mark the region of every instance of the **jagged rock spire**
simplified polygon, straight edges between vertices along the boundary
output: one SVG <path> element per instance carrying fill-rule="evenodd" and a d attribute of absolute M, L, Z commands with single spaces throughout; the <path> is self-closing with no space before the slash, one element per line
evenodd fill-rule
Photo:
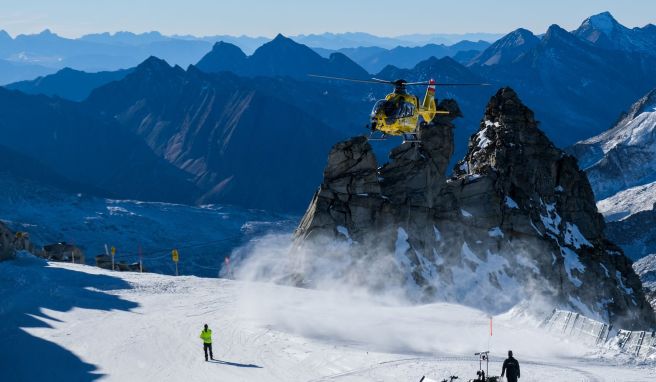
<path fill-rule="evenodd" d="M 322 183 L 296 232 L 297 249 L 322 237 L 324 246 L 332 241 L 348 241 L 349 247 L 341 256 L 351 256 L 354 264 L 342 274 L 357 274 L 364 284 L 369 282 L 367 262 L 396 264 L 395 277 L 373 283 L 377 289 L 382 284 L 397 282 L 414 298 L 422 300 L 448 300 L 499 313 L 523 301 L 531 301 L 533 310 L 565 307 L 628 328 L 655 325 L 654 313 L 646 301 L 639 281 L 621 250 L 605 239 L 603 219 L 597 212 L 589 182 L 574 158 L 555 147 L 540 129 L 532 111 L 524 105 L 512 88 L 502 88 L 488 103 L 479 131 L 470 138 L 468 154 L 457 166 L 453 177 L 447 180 L 445 173 L 453 148 L 452 120 L 457 114 L 457 105 L 451 101 L 442 102 L 441 107 L 454 111 L 449 117 L 439 117 L 419 131 L 420 144 L 405 143 L 391 150 L 390 162 L 378 169 L 370 144 L 362 137 L 336 144 L 331 152 Z M 305 263 L 328 261 L 324 253 L 305 253 Z M 307 279 L 319 278 L 318 267 L 311 267 Z"/>

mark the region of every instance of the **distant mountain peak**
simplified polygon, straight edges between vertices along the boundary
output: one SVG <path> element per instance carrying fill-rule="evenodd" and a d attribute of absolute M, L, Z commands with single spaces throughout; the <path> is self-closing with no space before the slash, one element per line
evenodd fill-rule
<path fill-rule="evenodd" d="M 526 29 L 522 28 L 518 28 L 507 35 L 506 37 L 511 38 L 520 43 L 524 43 L 526 40 L 530 40 L 537 39 L 537 37 L 530 31 Z"/>
<path fill-rule="evenodd" d="M 155 56 L 150 56 L 137 67 L 144 67 L 163 66 L 169 68 L 171 67 L 166 61 Z"/>
<path fill-rule="evenodd" d="M 332 54 L 328 59 L 324 58 L 312 49 L 279 33 L 275 38 L 256 49 L 251 56 L 247 56 L 237 47 L 231 44 L 219 42 L 213 47 L 212 51 L 202 58 L 196 66 L 203 72 L 215 72 L 230 71 L 239 75 L 254 76 L 262 75 L 269 76 L 288 76 L 305 79 L 308 73 L 326 74 L 327 75 L 365 76 L 369 74 L 347 56 L 340 53 Z"/>
<path fill-rule="evenodd" d="M 233 58 L 242 57 L 246 57 L 245 53 L 237 46 L 231 43 L 222 40 L 215 43 L 212 48 L 212 53 L 217 54 L 228 55 Z"/>
<path fill-rule="evenodd" d="M 151 56 L 137 66 L 134 73 L 153 72 L 163 73 L 176 71 L 180 71 L 184 73 L 184 69 L 183 69 L 178 66 L 171 66 L 164 60 L 154 56 Z"/>
<path fill-rule="evenodd" d="M 656 25 L 650 23 L 646 25 L 642 28 L 644 31 L 653 32 L 651 33 L 656 32 Z"/>
<path fill-rule="evenodd" d="M 602 48 L 614 50 L 645 53 L 650 56 L 656 56 L 656 27 L 650 24 L 642 28 L 629 28 L 621 24 L 609 12 L 605 12 L 600 14 L 592 16 L 585 20 L 578 29 L 572 33 L 580 39 Z"/>
<path fill-rule="evenodd" d="M 247 59 L 246 54 L 236 45 L 223 41 L 219 41 L 214 44 L 211 51 L 202 58 L 195 66 L 202 71 L 209 72 L 237 71 L 244 66 Z"/>
<path fill-rule="evenodd" d="M 54 37 L 58 36 L 58 35 L 54 33 L 49 29 L 47 29 L 49 28 L 45 29 L 39 33 L 38 32 L 38 36 L 42 36 L 44 37 L 49 36 Z"/>
<path fill-rule="evenodd" d="M 553 23 L 548 29 L 541 41 L 546 45 L 557 43 L 555 44 L 563 43 L 576 44 L 579 40 L 569 32 L 558 25 Z"/>
<path fill-rule="evenodd" d="M 488 66 L 512 62 L 516 60 L 532 48 L 539 43 L 540 39 L 534 35 L 531 31 L 521 28 L 519 28 L 504 36 L 478 55 L 470 64 L 474 65 L 476 64 Z"/>
<path fill-rule="evenodd" d="M 279 46 L 289 45 L 300 46 L 305 46 L 299 43 L 298 43 L 291 38 L 287 37 L 280 33 L 276 35 L 276 37 L 267 43 L 262 46 L 264 46 L 268 45 Z"/>
<path fill-rule="evenodd" d="M 613 32 L 617 28 L 622 26 L 612 15 L 610 12 L 603 12 L 598 14 L 597 14 L 590 17 L 583 22 L 582 26 L 588 26 L 600 31 L 607 35 Z"/>
<path fill-rule="evenodd" d="M 565 35 L 569 35 L 569 32 L 558 25 L 556 24 L 552 24 L 547 30 L 546 34 L 545 32 L 545 37 L 561 36 Z"/>

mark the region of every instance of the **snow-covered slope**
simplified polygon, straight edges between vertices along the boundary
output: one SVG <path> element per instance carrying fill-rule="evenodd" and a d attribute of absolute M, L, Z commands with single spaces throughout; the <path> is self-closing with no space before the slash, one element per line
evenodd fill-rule
<path fill-rule="evenodd" d="M 233 249 L 252 237 L 268 232 L 292 231 L 295 219 L 256 210 L 249 210 L 220 205 L 211 205 L 196 207 L 175 204 L 105 199 L 67 193 L 29 181 L 2 175 L 0 179 L 0 218 L 14 231 L 28 231 L 31 241 L 39 246 L 59 241 L 65 241 L 80 246 L 85 253 L 87 264 L 94 264 L 96 255 L 104 253 L 104 244 L 117 247 L 117 260 L 132 263 L 138 261 L 138 253 L 141 246 L 146 270 L 173 275 L 175 267 L 170 257 L 170 250 L 178 247 L 180 254 L 179 268 L 182 274 L 191 274 L 203 276 L 216 276 L 225 256 L 229 255 Z"/>
<path fill-rule="evenodd" d="M 656 376 L 652 363 L 626 363 L 626 359 L 602 360 L 592 355 L 589 348 L 556 338 L 538 329 L 533 321 L 508 314 L 494 317 L 494 336 L 489 338 L 489 318 L 480 311 L 451 304 L 408 306 L 378 302 L 362 296 L 218 279 L 131 273 L 115 273 L 88 266 L 47 262 L 22 254 L 17 260 L 0 263 L 0 381 L 88 381 L 100 378 L 110 381 L 193 381 L 209 380 L 257 382 L 278 381 L 418 381 L 423 374 L 437 381 L 454 373 L 464 380 L 473 377 L 479 363 L 473 352 L 491 349 L 490 373 L 499 375 L 501 357 L 511 348 L 522 364 L 522 381 L 569 380 L 602 381 L 652 381 Z M 199 332 L 205 322 L 214 330 L 214 362 L 204 362 Z"/>
<path fill-rule="evenodd" d="M 619 192 L 612 196 L 597 202 L 598 211 L 603 214 L 607 222 L 611 222 L 621 220 L 639 212 L 644 211 L 652 210 L 656 201 L 656 181 L 645 185 L 633 187 Z"/>
<path fill-rule="evenodd" d="M 606 233 L 609 239 L 622 247 L 626 254 L 635 260 L 656 251 L 656 231 L 653 224 L 656 220 L 656 211 L 654 207 L 656 200 L 656 88 L 633 104 L 628 113 L 624 114 L 614 127 L 599 135 L 578 143 L 567 149 L 577 157 L 581 166 L 585 169 L 598 202 L 597 207 L 607 220 Z"/>
<path fill-rule="evenodd" d="M 633 267 L 640 278 L 642 282 L 648 299 L 650 303 L 656 311 L 656 254 L 651 254 L 634 263 Z"/>
<path fill-rule="evenodd" d="M 604 12 L 593 16 L 585 20 L 579 28 L 573 32 L 574 35 L 599 47 L 629 52 L 637 52 L 643 54 L 653 55 L 656 47 L 656 34 L 654 31 L 654 25 L 650 24 L 642 28 L 628 28 L 622 25 L 608 12 Z"/>
<path fill-rule="evenodd" d="M 575 144 L 570 150 L 579 160 L 581 166 L 587 173 L 597 199 L 604 199 L 628 188 L 656 181 L 656 88 L 636 102 L 617 124 L 612 128 L 599 135 Z"/>
<path fill-rule="evenodd" d="M 639 259 L 656 251 L 656 182 L 634 187 L 622 191 L 597 203 L 597 207 L 604 216 L 607 222 L 605 231 L 609 239 L 622 248 L 627 256 L 635 260 Z"/>

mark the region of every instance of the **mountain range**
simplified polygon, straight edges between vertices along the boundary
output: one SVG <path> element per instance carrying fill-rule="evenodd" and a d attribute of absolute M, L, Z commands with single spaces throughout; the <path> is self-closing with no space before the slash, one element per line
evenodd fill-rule
<path fill-rule="evenodd" d="M 16 82 L 5 86 L 6 89 L 17 90 L 27 94 L 41 94 L 49 96 L 54 96 L 74 101 L 81 101 L 88 97 L 92 90 L 113 81 L 122 79 L 133 70 L 132 68 L 113 71 L 94 72 L 90 73 L 76 70 L 68 68 L 64 68 L 53 74 L 39 77 L 33 80 L 28 80 Z"/>
<path fill-rule="evenodd" d="M 603 39 L 592 42 L 584 38 L 593 32 L 614 39 L 624 39 L 599 26 L 613 25 L 613 30 L 626 30 L 607 12 L 586 19 L 578 30 L 569 32 L 553 24 L 544 35 L 539 37 L 521 29 L 508 34 L 484 51 L 468 65 L 471 70 L 495 83 L 511 85 L 522 94 L 525 100 L 541 117 L 541 126 L 558 146 L 566 146 L 599 133 L 610 127 L 621 112 L 628 109 L 632 103 L 656 85 L 656 61 L 654 55 L 635 53 L 633 45 L 620 43 L 611 47 L 600 43 Z M 650 26 L 633 30 L 651 30 Z"/>
<path fill-rule="evenodd" d="M 222 42 L 215 44 L 210 52 L 199 61 L 196 66 L 201 70 L 208 72 L 232 71 L 236 74 L 244 76 L 265 76 L 269 77 L 286 76 L 307 79 L 307 75 L 311 73 L 325 75 L 344 76 L 358 78 L 366 78 L 369 74 L 354 62 L 342 53 L 332 53 L 328 58 L 324 58 L 308 47 L 280 34 L 270 42 L 257 49 L 251 56 L 247 56 L 236 46 Z"/>
<path fill-rule="evenodd" d="M 31 93 L 54 95 L 80 103 L 71 103 L 39 97 L 24 97 L 15 92 L 3 92 L 6 96 L 40 104 L 62 104 L 75 121 L 78 113 L 120 128 L 122 132 L 139 141 L 155 156 L 182 173 L 182 183 L 196 191 L 188 193 L 185 202 L 220 201 L 261 208 L 272 202 L 278 210 L 303 208 L 297 198 L 311 192 L 313 180 L 308 169 L 322 167 L 322 154 L 335 139 L 361 134 L 373 101 L 382 98 L 390 89 L 384 86 L 307 78 L 308 73 L 370 79 L 366 70 L 342 53 L 335 52 L 326 58 L 307 46 L 280 35 L 249 55 L 231 43 L 220 42 L 188 69 L 170 65 L 161 59 L 149 58 L 134 69 L 117 72 L 88 73 L 67 70 L 29 82 L 16 83 L 8 87 Z M 386 66 L 374 76 L 389 79 L 424 80 L 434 78 L 441 82 L 488 82 L 498 86 L 510 84 L 520 92 L 525 102 L 538 112 L 542 129 L 558 146 L 566 146 L 602 132 L 634 101 L 656 85 L 656 57 L 636 51 L 649 35 L 650 27 L 631 29 L 622 27 L 608 13 L 590 17 L 573 33 L 553 25 L 542 37 L 525 30 L 514 31 L 488 47 L 465 65 L 449 57 L 427 59 L 408 69 Z M 455 157 L 464 155 L 467 137 L 477 131 L 478 119 L 496 86 L 478 88 L 439 87 L 436 97 L 457 99 L 464 117 L 456 130 Z M 261 163 L 276 164 L 266 175 L 276 196 L 256 196 L 256 191 L 247 187 L 261 172 Z M 600 45 L 604 39 L 588 40 L 595 33 L 624 41 L 635 41 L 634 34 L 642 36 L 641 44 Z M 133 39 L 132 35 L 87 37 L 88 42 L 106 39 Z M 396 141 L 379 143 L 374 150 L 380 154 L 388 150 Z M 294 173 L 297 187 L 284 186 Z M 271 158 L 281 156 L 280 147 L 284 147 L 283 160 L 269 163 Z M 159 41 L 157 34 L 139 37 L 150 41 Z M 259 147 L 245 156 L 245 147 Z M 76 144 L 84 147 L 81 137 Z M 421 94 L 424 89 L 410 89 Z"/>
<path fill-rule="evenodd" d="M 197 62 L 201 57 L 209 51 L 214 43 L 221 41 L 236 45 L 249 54 L 272 39 L 264 37 L 217 35 L 200 37 L 189 35 L 180 35 L 166 36 L 156 31 L 138 34 L 126 32 L 88 34 L 78 38 L 64 38 L 47 29 L 37 34 L 23 34 L 12 37 L 5 31 L 0 29 L 0 84 L 32 79 L 38 76 L 47 75 L 66 67 L 89 72 L 118 70 L 136 66 L 150 56 L 155 56 L 184 67 Z M 336 34 L 326 33 L 314 35 L 301 35 L 293 37 L 299 42 L 317 49 L 332 49 L 382 46 L 389 49 L 400 46 L 412 47 L 440 43 L 454 44 L 464 39 L 495 40 L 499 35 L 489 34 L 437 35 L 415 35 L 405 38 L 379 37 L 364 33 L 350 33 Z"/>
<path fill-rule="evenodd" d="M 415 47 L 403 46 L 398 46 L 391 49 L 386 49 L 378 47 L 369 47 L 343 48 L 336 51 L 332 50 L 315 48 L 313 49 L 326 58 L 332 53 L 337 52 L 342 53 L 357 63 L 370 73 L 377 73 L 386 66 L 390 65 L 402 68 L 411 68 L 420 62 L 430 57 L 442 58 L 443 57 L 452 57 L 460 62 L 465 63 L 485 49 L 490 46 L 490 43 L 482 40 L 477 42 L 464 40 L 452 45 L 436 44 L 429 44 L 422 46 Z"/>

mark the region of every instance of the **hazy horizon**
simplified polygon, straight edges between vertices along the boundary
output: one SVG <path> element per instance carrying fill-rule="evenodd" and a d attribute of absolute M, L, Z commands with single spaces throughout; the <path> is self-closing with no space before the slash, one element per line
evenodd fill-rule
<path fill-rule="evenodd" d="M 333 0 L 330 4 L 295 0 L 280 0 L 274 3 L 255 0 L 243 0 L 238 3 L 206 0 L 189 0 L 182 2 L 175 0 L 143 1 L 116 0 L 106 3 L 94 1 L 62 0 L 55 2 L 44 0 L 30 0 L 3 5 L 3 13 L 0 17 L 0 27 L 12 36 L 38 33 L 47 29 L 63 37 L 77 38 L 87 34 L 128 31 L 137 34 L 157 31 L 165 35 L 190 35 L 198 37 L 220 35 L 272 38 L 279 33 L 289 36 L 330 33 L 362 32 L 381 37 L 394 37 L 413 34 L 458 34 L 479 33 L 504 34 L 520 27 L 528 29 L 537 34 L 544 33 L 550 24 L 557 24 L 566 29 L 575 29 L 586 17 L 609 10 L 619 22 L 629 27 L 640 27 L 656 21 L 656 3 L 652 0 L 635 0 L 627 3 L 614 0 L 581 0 L 577 1 L 555 0 L 541 3 L 507 0 L 502 3 L 479 0 L 468 0 L 452 4 L 441 4 L 435 1 L 421 0 L 405 3 L 387 0 L 361 0 L 356 3 L 348 0 Z"/>

